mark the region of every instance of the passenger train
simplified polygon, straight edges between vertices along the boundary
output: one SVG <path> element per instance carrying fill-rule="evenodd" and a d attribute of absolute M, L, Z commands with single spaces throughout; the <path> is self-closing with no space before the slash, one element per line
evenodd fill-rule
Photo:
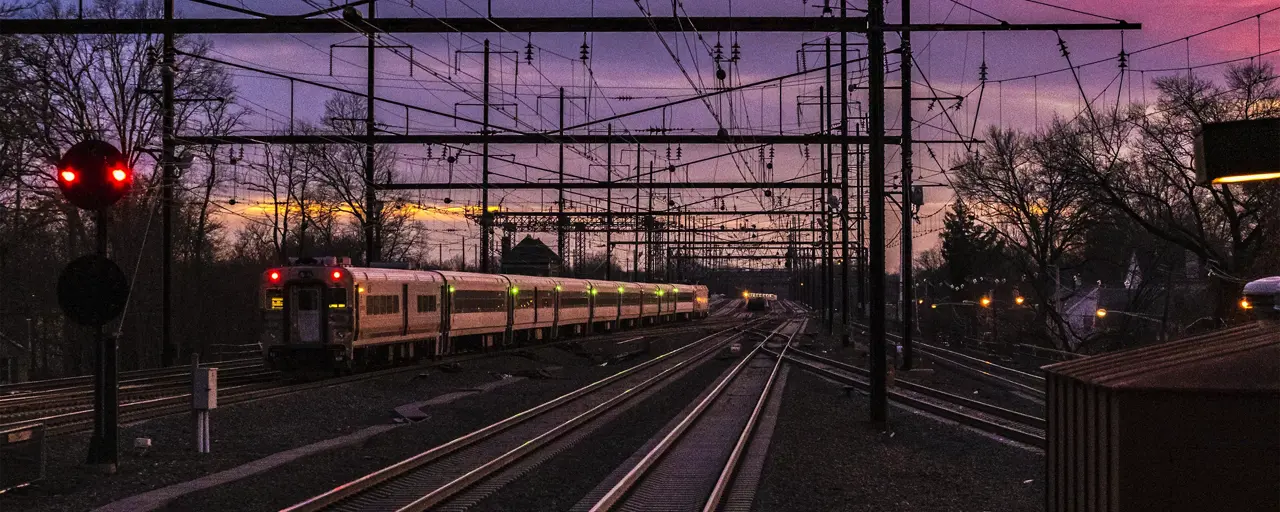
<path fill-rule="evenodd" d="M 708 289 L 700 285 L 637 283 L 582 279 L 361 267 L 353 267 L 347 259 L 323 258 L 307 260 L 263 272 L 260 299 L 266 325 L 261 343 L 268 367 L 277 369 L 326 368 L 349 371 L 354 365 L 441 356 L 467 350 L 482 350 L 525 342 L 708 316 Z"/>
<path fill-rule="evenodd" d="M 764 311 L 771 310 L 773 305 L 778 300 L 775 294 L 744 292 L 743 295 L 746 302 L 746 309 L 749 311 Z"/>

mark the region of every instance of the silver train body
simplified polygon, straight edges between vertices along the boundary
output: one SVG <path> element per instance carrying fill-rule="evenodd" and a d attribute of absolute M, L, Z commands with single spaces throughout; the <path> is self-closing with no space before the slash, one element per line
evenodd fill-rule
<path fill-rule="evenodd" d="M 1240 304 L 1252 312 L 1260 322 L 1269 323 L 1280 323 L 1280 276 L 1274 276 L 1253 281 L 1246 284 L 1243 290 L 1243 298 Z"/>
<path fill-rule="evenodd" d="M 708 288 L 698 285 L 639 283 L 548 277 L 370 268 L 339 264 L 286 266 L 267 270 L 262 274 L 260 299 L 266 325 L 261 345 L 269 367 L 283 369 L 322 367 L 349 369 L 354 364 L 441 356 L 467 350 L 482 350 L 525 342 L 708 316 Z"/>

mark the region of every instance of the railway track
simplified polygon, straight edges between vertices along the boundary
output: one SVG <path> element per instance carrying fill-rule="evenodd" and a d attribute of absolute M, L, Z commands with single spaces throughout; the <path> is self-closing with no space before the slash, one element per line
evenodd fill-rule
<path fill-rule="evenodd" d="M 751 494 L 754 486 L 732 486 L 741 462 L 756 433 L 755 429 L 781 373 L 783 358 L 769 355 L 765 348 L 771 346 L 784 357 L 795 334 L 802 331 L 807 320 L 792 320 L 770 332 L 650 449 L 632 463 L 620 477 L 588 508 L 593 512 L 616 510 L 702 510 L 710 512 L 719 510 L 729 502 L 750 503 L 750 498 L 734 499 L 733 493 Z"/>
<path fill-rule="evenodd" d="M 1015 441 L 1042 448 L 1044 444 L 1045 418 L 1025 414 L 896 378 L 895 389 L 889 390 L 889 399 L 902 405 L 938 416 L 970 427 Z M 806 370 L 865 392 L 869 391 L 868 371 L 856 366 L 797 349 L 793 349 L 781 356 Z"/>
<path fill-rule="evenodd" d="M 240 361 L 225 370 L 218 362 L 201 366 L 218 366 L 220 374 L 219 404 L 223 406 L 366 380 L 500 355 L 516 354 L 530 349 L 572 343 L 595 342 L 627 336 L 666 336 L 716 327 L 721 321 L 711 320 L 673 327 L 653 328 L 615 332 L 596 337 L 561 340 L 538 345 L 517 347 L 496 351 L 456 355 L 428 363 L 403 366 L 308 382 L 292 383 L 278 379 L 280 374 L 264 370 L 260 361 L 253 363 Z M 45 385 L 40 392 L 11 403 L 12 410 L 7 413 L 0 401 L 0 430 L 42 422 L 49 436 L 86 432 L 93 429 L 92 390 L 74 385 L 61 387 Z M 121 388 L 120 425 L 190 411 L 190 367 L 186 367 L 183 374 L 176 374 L 176 369 L 161 369 L 154 378 L 134 374 L 131 385 L 141 386 L 136 393 L 128 391 L 124 381 Z M 19 399 L 19 394 L 8 398 Z"/>
<path fill-rule="evenodd" d="M 726 345 L 749 335 L 746 330 L 761 324 L 778 322 L 778 316 L 766 316 L 726 328 L 551 400 L 355 480 L 287 508 L 289 512 L 328 510 L 394 510 L 399 511 L 464 509 L 490 495 L 534 466 L 587 436 L 645 396 L 670 383 L 723 350 Z"/>
<path fill-rule="evenodd" d="M 990 383 L 1010 390 L 1024 397 L 1043 404 L 1046 395 L 1044 377 L 998 364 L 986 359 L 913 340 L 913 346 L 916 351 L 932 360 L 940 366 Z M 901 336 L 893 333 L 886 333 L 887 337 L 896 342 L 901 342 Z M 866 329 L 866 325 L 856 324 L 859 328 Z"/>

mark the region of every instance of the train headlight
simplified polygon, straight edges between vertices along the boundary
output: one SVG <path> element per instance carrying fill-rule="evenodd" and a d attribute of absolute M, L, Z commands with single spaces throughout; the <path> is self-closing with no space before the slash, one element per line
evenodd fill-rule
<path fill-rule="evenodd" d="M 1246 298 L 1242 298 L 1239 302 L 1240 307 L 1245 310 L 1249 310 L 1253 308 L 1253 304 Z"/>

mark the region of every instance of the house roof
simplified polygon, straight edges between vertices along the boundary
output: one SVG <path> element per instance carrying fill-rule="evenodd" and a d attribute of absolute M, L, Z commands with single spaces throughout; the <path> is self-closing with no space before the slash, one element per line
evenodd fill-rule
<path fill-rule="evenodd" d="M 520 265 L 535 264 L 541 265 L 561 263 L 561 258 L 552 250 L 541 241 L 531 236 L 527 236 L 511 249 L 503 258 L 504 264 L 516 264 Z"/>

